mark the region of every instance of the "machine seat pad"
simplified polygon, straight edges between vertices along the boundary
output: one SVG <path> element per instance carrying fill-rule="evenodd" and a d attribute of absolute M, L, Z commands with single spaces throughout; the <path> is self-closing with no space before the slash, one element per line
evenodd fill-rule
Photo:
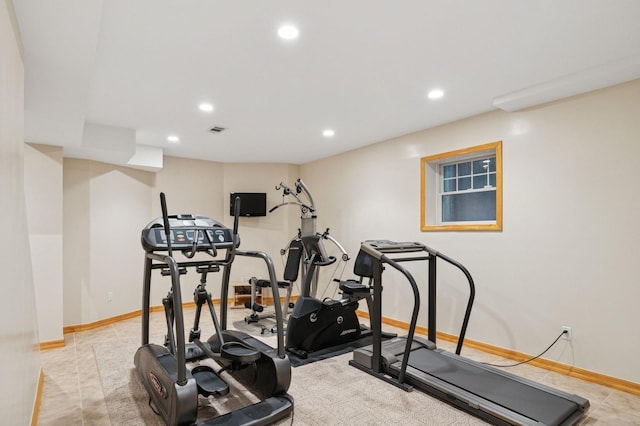
<path fill-rule="evenodd" d="M 267 288 L 271 287 L 271 281 L 269 280 L 259 279 L 257 280 L 256 281 L 256 286 L 259 287 L 263 288 Z M 290 282 L 286 281 L 278 281 L 277 284 L 279 288 L 287 288 L 291 286 Z"/>
<path fill-rule="evenodd" d="M 339 286 L 340 290 L 347 294 L 362 293 L 368 293 L 371 291 L 367 285 L 363 284 L 356 280 L 348 280 L 346 281 L 340 281 Z"/>

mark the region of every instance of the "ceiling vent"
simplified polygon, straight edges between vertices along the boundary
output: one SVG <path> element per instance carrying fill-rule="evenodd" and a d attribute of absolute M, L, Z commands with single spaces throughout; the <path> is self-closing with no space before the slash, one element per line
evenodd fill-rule
<path fill-rule="evenodd" d="M 220 133 L 225 130 L 225 128 L 217 126 L 215 126 L 210 129 L 210 132 L 215 133 Z"/>

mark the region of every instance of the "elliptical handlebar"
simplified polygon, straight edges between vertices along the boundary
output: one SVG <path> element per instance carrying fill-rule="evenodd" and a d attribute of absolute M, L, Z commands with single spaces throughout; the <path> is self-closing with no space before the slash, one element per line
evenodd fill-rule
<path fill-rule="evenodd" d="M 162 215 L 163 222 L 168 254 L 172 258 L 172 247 L 170 235 L 170 230 L 169 219 L 166 201 L 166 197 L 163 191 L 160 194 L 160 199 Z"/>

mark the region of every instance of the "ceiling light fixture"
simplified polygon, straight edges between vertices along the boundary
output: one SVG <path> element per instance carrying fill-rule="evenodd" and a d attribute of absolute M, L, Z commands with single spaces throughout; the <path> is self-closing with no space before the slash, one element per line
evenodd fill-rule
<path fill-rule="evenodd" d="M 428 98 L 433 100 L 442 98 L 444 95 L 444 91 L 440 89 L 431 89 L 433 90 L 429 91 L 427 96 Z"/>
<path fill-rule="evenodd" d="M 285 40 L 292 40 L 297 38 L 299 34 L 299 32 L 298 28 L 293 25 L 289 24 L 286 24 L 279 27 L 278 32 L 279 37 Z"/>
<path fill-rule="evenodd" d="M 199 105 L 199 109 L 204 112 L 211 112 L 214 110 L 214 106 L 212 104 L 208 103 L 202 103 Z"/>
<path fill-rule="evenodd" d="M 322 132 L 323 136 L 329 138 L 329 137 L 333 137 L 335 135 L 335 131 L 331 129 L 327 129 Z"/>
<path fill-rule="evenodd" d="M 174 135 L 169 135 L 166 140 L 172 143 L 177 143 L 181 140 L 180 139 L 178 136 Z"/>

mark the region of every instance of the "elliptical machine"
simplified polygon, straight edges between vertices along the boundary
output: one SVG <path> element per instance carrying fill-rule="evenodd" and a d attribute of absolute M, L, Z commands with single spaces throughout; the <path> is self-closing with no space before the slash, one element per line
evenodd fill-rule
<path fill-rule="evenodd" d="M 238 250 L 239 242 L 238 230 L 239 198 L 235 202 L 235 214 L 233 231 L 211 218 L 187 214 L 168 216 L 165 197 L 161 192 L 162 217 L 151 222 L 142 231 L 141 241 L 145 252 L 142 311 L 142 345 L 136 352 L 134 359 L 135 367 L 155 409 L 167 425 L 191 425 L 196 422 L 198 413 L 198 395 L 218 397 L 229 393 L 229 386 L 220 374 L 226 371 L 262 400 L 254 404 L 245 406 L 205 421 L 200 424 L 211 425 L 267 425 L 285 417 L 293 411 L 293 399 L 287 393 L 291 378 L 291 366 L 284 349 L 283 322 L 282 312 L 277 305 L 275 315 L 278 327 L 278 345 L 277 350 L 244 333 L 226 329 L 230 271 L 236 255 L 262 259 L 266 263 L 274 297 L 279 297 L 273 262 L 264 252 Z M 159 269 L 161 274 L 171 276 L 171 290 L 163 301 L 167 323 L 167 333 L 164 346 L 149 342 L 150 299 L 151 277 L 153 269 Z M 189 335 L 190 344 L 186 345 L 180 279 L 192 267 L 200 274 L 200 282 L 195 291 L 196 317 Z M 207 274 L 222 269 L 220 308 L 221 316 L 219 321 L 206 285 Z M 207 341 L 201 341 L 199 323 L 201 311 L 205 303 L 210 312 L 215 332 Z M 208 357 L 223 367 L 217 372 L 207 365 L 200 365 L 192 369 L 187 368 L 187 362 Z M 173 249 L 180 250 L 187 260 L 178 262 L 173 254 Z M 202 260 L 191 260 L 198 253 L 207 255 L 214 259 Z"/>

